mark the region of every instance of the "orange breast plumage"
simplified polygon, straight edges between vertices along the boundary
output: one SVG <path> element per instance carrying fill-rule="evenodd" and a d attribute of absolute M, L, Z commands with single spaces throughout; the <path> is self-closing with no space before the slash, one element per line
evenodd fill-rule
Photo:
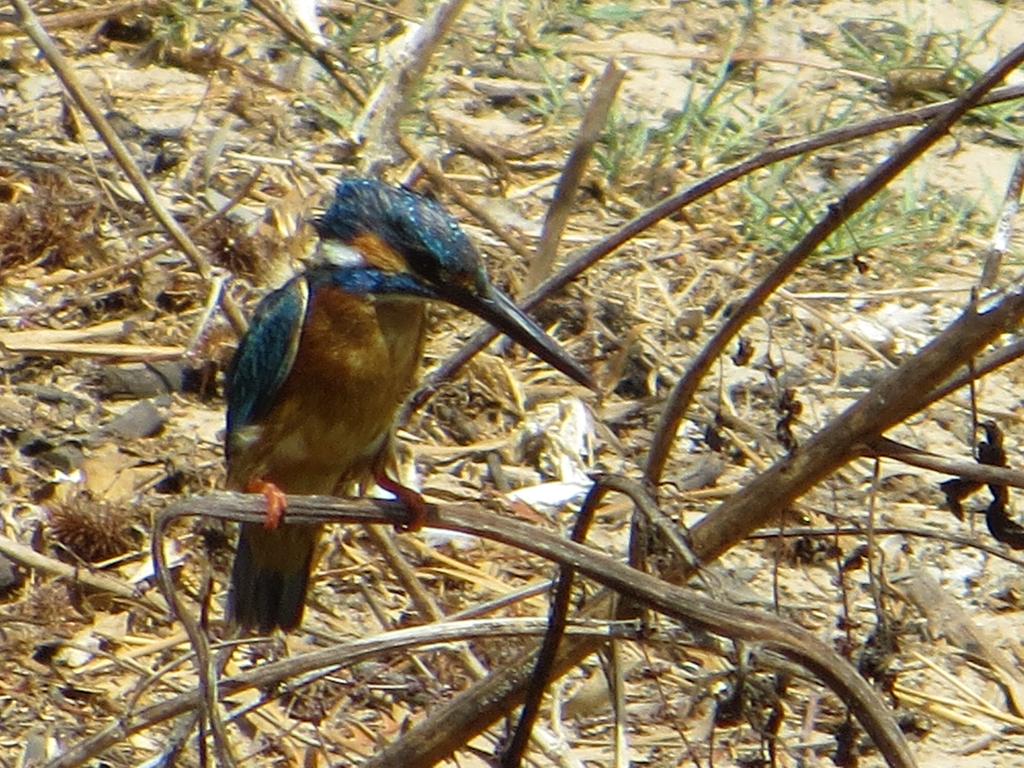
<path fill-rule="evenodd" d="M 309 306 L 290 373 L 282 385 L 274 406 L 260 424 L 231 471 L 241 485 L 256 476 L 273 483 L 286 493 L 336 494 L 352 484 L 362 482 L 389 457 L 392 425 L 396 411 L 414 383 L 423 345 L 424 312 L 422 302 L 389 297 L 353 295 L 333 286 L 320 286 L 309 296 Z"/>

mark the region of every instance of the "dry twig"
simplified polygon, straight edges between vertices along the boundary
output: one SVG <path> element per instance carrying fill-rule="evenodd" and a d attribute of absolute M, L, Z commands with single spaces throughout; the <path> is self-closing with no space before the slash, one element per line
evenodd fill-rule
<path fill-rule="evenodd" d="M 324 45 L 312 39 L 306 31 L 296 24 L 270 0 L 250 0 L 251 5 L 261 13 L 288 38 L 300 46 L 315 60 L 320 64 L 343 90 L 348 93 L 357 104 L 362 105 L 366 102 L 366 95 L 358 84 L 335 66 L 332 57 L 340 61 L 345 61 L 334 47 Z"/>
<path fill-rule="evenodd" d="M 74 72 L 25 0 L 12 0 L 21 27 L 43 54 L 51 67 L 77 105 L 87 117 L 123 171 L 153 214 L 189 259 L 201 277 L 208 282 L 213 281 L 213 271 L 208 261 L 181 226 L 170 214 L 114 129 L 90 94 L 83 88 Z M 222 305 L 228 318 L 240 335 L 246 329 L 247 323 L 236 303 L 225 293 L 222 297 Z"/>
<path fill-rule="evenodd" d="M 160 598 L 143 596 L 132 586 L 114 578 L 91 572 L 40 554 L 30 547 L 15 541 L 0 534 L 0 553 L 15 561 L 23 564 L 27 567 L 45 573 L 49 573 L 71 582 L 76 583 L 138 603 L 150 611 L 161 615 L 167 613 L 167 606 Z"/>
<path fill-rule="evenodd" d="M 890 458 L 909 465 L 931 470 L 952 476 L 968 479 L 981 483 L 1002 485 L 1024 489 L 1024 472 L 1017 470 L 970 461 L 951 459 L 885 438 L 880 437 L 870 441 L 864 446 L 862 454 L 866 456 Z"/>
<path fill-rule="evenodd" d="M 610 60 L 594 89 L 594 94 L 582 119 L 574 145 L 564 166 L 544 222 L 541 238 L 537 251 L 531 260 L 523 290 L 528 293 L 538 286 L 550 273 L 554 265 L 558 247 L 575 201 L 576 195 L 594 147 L 605 124 L 619 88 L 625 76 L 625 71 L 617 67 L 614 60 Z"/>
<path fill-rule="evenodd" d="M 378 174 L 384 166 L 393 164 L 400 134 L 399 121 L 405 110 L 408 97 L 423 77 L 430 59 L 464 7 L 466 0 L 442 0 L 433 8 L 430 16 L 412 33 L 405 49 L 388 74 L 369 97 L 361 114 L 357 117 L 353 131 L 355 141 L 364 146 L 362 170 L 372 175 Z"/>

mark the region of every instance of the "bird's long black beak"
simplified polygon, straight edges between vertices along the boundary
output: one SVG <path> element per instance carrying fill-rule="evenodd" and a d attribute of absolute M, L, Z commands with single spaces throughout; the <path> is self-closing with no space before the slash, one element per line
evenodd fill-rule
<path fill-rule="evenodd" d="M 488 284 L 485 291 L 478 293 L 466 293 L 459 291 L 457 296 L 445 296 L 447 300 L 473 313 L 532 352 L 544 361 L 577 382 L 591 389 L 596 389 L 596 385 L 591 375 L 561 348 L 558 343 L 530 318 L 521 311 L 508 296 Z"/>

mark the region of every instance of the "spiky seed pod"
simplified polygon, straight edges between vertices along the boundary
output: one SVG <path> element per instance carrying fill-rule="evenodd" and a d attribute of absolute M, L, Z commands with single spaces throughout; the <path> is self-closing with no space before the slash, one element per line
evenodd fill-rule
<path fill-rule="evenodd" d="M 49 512 L 49 526 L 53 537 L 72 553 L 86 562 L 99 562 L 128 552 L 134 545 L 129 517 L 126 511 L 113 505 L 80 495 L 51 508 Z"/>

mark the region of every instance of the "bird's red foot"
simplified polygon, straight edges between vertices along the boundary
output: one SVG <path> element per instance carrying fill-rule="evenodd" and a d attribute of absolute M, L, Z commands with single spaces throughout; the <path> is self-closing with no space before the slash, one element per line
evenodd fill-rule
<path fill-rule="evenodd" d="M 257 479 L 250 482 L 246 487 L 246 491 L 252 493 L 262 493 L 266 500 L 266 514 L 264 524 L 265 530 L 276 530 L 281 524 L 284 518 L 287 507 L 287 499 L 285 493 L 272 482 Z"/>
<path fill-rule="evenodd" d="M 383 473 L 374 478 L 379 487 L 395 495 L 398 501 L 404 505 L 408 513 L 408 520 L 402 524 L 396 524 L 395 529 L 400 532 L 413 532 L 421 529 L 426 522 L 428 511 L 427 503 L 420 493 L 394 480 Z"/>

